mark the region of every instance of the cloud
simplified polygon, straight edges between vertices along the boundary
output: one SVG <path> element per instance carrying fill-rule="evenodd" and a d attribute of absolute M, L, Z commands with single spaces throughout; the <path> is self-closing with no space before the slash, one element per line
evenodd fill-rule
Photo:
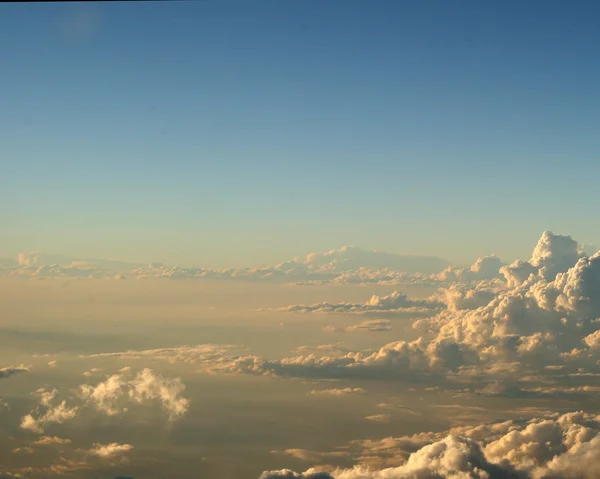
<path fill-rule="evenodd" d="M 132 379 L 128 379 L 122 374 L 111 375 L 106 381 L 100 383 L 95 386 L 85 385 L 80 386 L 80 396 L 85 403 L 92 405 L 98 410 L 108 415 L 116 415 L 124 410 L 119 405 L 124 397 L 135 403 L 141 404 L 147 401 L 157 400 L 168 415 L 171 420 L 177 419 L 185 414 L 189 406 L 189 400 L 181 396 L 186 387 L 179 378 L 171 379 L 166 379 L 146 367 Z"/>
<path fill-rule="evenodd" d="M 439 258 L 431 256 L 403 255 L 393 254 L 376 251 L 369 251 L 353 246 L 345 246 L 337 250 L 332 250 L 326 253 L 312 253 L 308 255 L 303 263 L 314 267 L 316 266 L 330 270 L 339 271 L 355 270 L 363 267 L 365 268 L 376 269 L 388 268 L 409 273 L 418 273 L 429 274 L 439 272 L 448 265 L 448 262 Z"/>
<path fill-rule="evenodd" d="M 19 448 L 15 448 L 11 451 L 14 453 L 19 454 L 32 454 L 36 451 L 32 448 L 30 447 L 20 447 Z"/>
<path fill-rule="evenodd" d="M 333 388 L 335 389 L 312 390 L 310 392 L 311 395 L 336 396 L 343 396 L 351 394 L 364 394 L 366 391 L 362 388 Z"/>
<path fill-rule="evenodd" d="M 31 444 L 38 445 L 63 445 L 70 444 L 72 440 L 68 439 L 64 439 L 59 437 L 53 436 L 42 436 L 41 438 Z"/>
<path fill-rule="evenodd" d="M 501 277 L 500 270 L 505 264 L 497 257 L 492 255 L 478 258 L 474 264 L 468 268 L 449 267 L 440 273 L 432 275 L 432 278 L 442 281 L 451 281 L 470 282 L 496 279 Z"/>
<path fill-rule="evenodd" d="M 127 370 L 120 374 L 115 374 L 94 386 L 86 384 L 80 385 L 78 395 L 69 399 L 71 403 L 78 401 L 77 405 L 68 406 L 66 399 L 55 404 L 55 399 L 59 393 L 56 389 L 49 391 L 42 389 L 37 391 L 40 396 L 39 405 L 37 409 L 24 416 L 21 421 L 21 428 L 41 434 L 49 424 L 55 423 L 60 424 L 75 417 L 86 407 L 90 407 L 108 416 L 114 416 L 127 411 L 126 403 L 143 404 L 155 400 L 167 414 L 170 420 L 176 420 L 187 413 L 189 405 L 189 400 L 181 396 L 186 387 L 179 378 L 169 379 L 161 376 L 146 368 L 131 377 L 127 376 Z"/>
<path fill-rule="evenodd" d="M 129 444 L 124 444 L 112 443 L 107 445 L 103 445 L 95 443 L 93 448 L 87 451 L 88 454 L 102 459 L 113 459 L 118 457 L 122 457 L 126 453 L 132 450 L 133 446 Z"/>
<path fill-rule="evenodd" d="M 389 414 L 376 414 L 378 415 L 373 415 L 367 416 L 364 418 L 370 421 L 384 423 L 389 423 L 391 420 L 391 415 Z"/>
<path fill-rule="evenodd" d="M 390 331 L 392 328 L 392 322 L 389 320 L 378 319 L 380 320 L 367 320 L 355 325 L 341 328 L 332 326 L 327 326 L 323 328 L 324 331 L 333 332 L 377 332 Z"/>
<path fill-rule="evenodd" d="M 37 418 L 31 413 L 24 416 L 21 422 L 21 428 L 38 433 L 42 433 L 47 425 L 52 423 L 61 424 L 75 417 L 79 411 L 79 407 L 68 407 L 66 401 L 64 400 L 55 406 L 41 403 L 40 409 L 44 412 L 37 411 Z"/>
<path fill-rule="evenodd" d="M 312 468 L 303 473 L 297 473 L 286 469 L 278 471 L 265 471 L 260 477 L 264 479 L 286 478 L 367 479 L 476 479 L 507 479 L 592 479 L 598 477 L 600 470 L 600 417 L 582 412 L 574 412 L 563 414 L 554 414 L 525 421 L 505 421 L 474 426 L 461 426 L 439 433 L 423 433 L 411 436 L 378 440 L 351 441 L 347 452 L 360 462 L 352 468 L 323 471 Z M 391 467 L 376 468 L 365 465 L 378 456 L 382 463 L 397 462 Z"/>
<path fill-rule="evenodd" d="M 3 368 L 0 368 L 0 379 L 5 378 L 7 378 L 13 375 L 30 371 L 30 367 L 20 364 L 22 365 L 16 366 L 11 366 Z"/>
<path fill-rule="evenodd" d="M 20 253 L 17 261 L 7 260 L 0 263 L 0 274 L 43 279 L 59 278 L 154 279 L 193 280 L 203 279 L 245 281 L 260 281 L 284 283 L 317 284 L 330 282 L 376 284 L 397 284 L 431 282 L 430 275 L 439 272 L 448 266 L 448 262 L 437 257 L 401 255 L 364 250 L 356 247 L 346 246 L 338 250 L 334 250 L 324 253 L 311 253 L 304 259 L 296 259 L 268 267 L 229 269 L 194 268 L 154 263 L 149 264 L 92 258 L 74 258 L 36 253 Z"/>
<path fill-rule="evenodd" d="M 568 394 L 593 394 L 593 389 L 579 386 L 594 386 L 589 376 L 585 377 L 586 384 L 567 384 L 574 381 L 573 373 L 589 372 L 600 359 L 600 286 L 600 252 L 590 257 L 581 254 L 576 242 L 568 237 L 545 232 L 535 248 L 529 264 L 533 272 L 523 281 L 516 281 L 513 268 L 504 281 L 496 279 L 452 286 L 428 300 L 414 301 L 397 292 L 381 297 L 375 296 L 365 304 L 342 303 L 292 306 L 283 310 L 315 312 L 358 312 L 375 311 L 379 314 L 405 307 L 437 308 L 431 317 L 414 322 L 412 327 L 422 332 L 422 336 L 412 341 L 395 341 L 384 345 L 374 352 L 348 351 L 344 354 L 318 356 L 307 354 L 274 360 L 251 356 L 221 359 L 210 367 L 213 371 L 309 378 L 339 378 L 390 379 L 402 377 L 406 379 L 487 384 L 500 380 L 530 394 L 547 393 L 550 386 L 556 395 L 561 387 Z M 546 369 L 550 366 L 565 366 L 560 369 Z"/>
<path fill-rule="evenodd" d="M 147 400 L 159 400 L 163 408 L 168 414 L 170 419 L 175 419 L 182 416 L 187 412 L 189 405 L 189 400 L 180 396 L 186 388 L 179 378 L 173 379 L 166 379 L 160 376 L 155 375 L 150 369 L 143 369 L 130 384 L 129 395 L 132 400 L 138 403 L 141 403 Z"/>
<path fill-rule="evenodd" d="M 279 309 L 279 311 L 310 313 L 355 313 L 378 312 L 404 312 L 409 314 L 414 313 L 428 313 L 442 307 L 443 304 L 435 300 L 413 300 L 408 298 L 406 294 L 395 291 L 389 295 L 383 296 L 374 295 L 365 303 L 329 303 L 327 302 L 310 305 L 292 305 Z"/>
<path fill-rule="evenodd" d="M 134 350 L 115 352 L 100 353 L 80 356 L 82 358 L 97 358 L 114 357 L 122 359 L 146 359 L 161 360 L 173 363 L 180 362 L 192 364 L 209 363 L 220 360 L 234 345 L 224 345 L 203 344 L 192 347 L 185 346 L 147 350 Z"/>

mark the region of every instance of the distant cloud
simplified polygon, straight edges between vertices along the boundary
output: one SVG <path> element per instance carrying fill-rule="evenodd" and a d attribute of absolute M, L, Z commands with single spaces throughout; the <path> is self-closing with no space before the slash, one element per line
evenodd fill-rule
<path fill-rule="evenodd" d="M 392 322 L 389 320 L 378 319 L 380 320 L 367 320 L 355 325 L 345 327 L 341 327 L 327 326 L 323 328 L 324 331 L 331 332 L 377 332 L 390 331 L 392 328 Z"/>
<path fill-rule="evenodd" d="M 30 367 L 20 364 L 22 365 L 16 366 L 11 366 L 3 368 L 0 368 L 0 379 L 5 378 L 7 378 L 13 375 L 30 371 Z"/>
<path fill-rule="evenodd" d="M 362 388 L 344 388 L 342 389 L 333 389 L 311 390 L 310 393 L 311 395 L 330 396 L 343 396 L 351 394 L 364 394 L 366 391 Z"/>
<path fill-rule="evenodd" d="M 448 262 L 437 257 L 429 256 L 405 255 L 401 255 L 375 251 L 369 251 L 353 246 L 345 246 L 338 250 L 332 250 L 326 253 L 312 253 L 308 255 L 304 261 L 304 264 L 315 267 L 325 267 L 328 269 L 336 271 L 344 271 L 355 270 L 360 268 L 377 269 L 387 268 L 408 273 L 416 273 L 429 274 L 438 272 L 448 266 Z"/>
<path fill-rule="evenodd" d="M 392 312 L 421 313 L 435 310 L 444 306 L 442 302 L 426 300 L 412 300 L 408 298 L 406 294 L 396 291 L 386 296 L 380 296 L 374 295 L 365 303 L 330 303 L 326 302 L 309 305 L 292 305 L 279 309 L 279 311 L 310 313 L 355 313 L 378 312 Z"/>
<path fill-rule="evenodd" d="M 72 440 L 68 439 L 65 439 L 54 436 L 42 436 L 41 438 L 31 444 L 38 445 L 63 445 L 70 444 Z"/>
<path fill-rule="evenodd" d="M 376 415 L 371 415 L 366 417 L 365 419 L 369 420 L 369 421 L 385 423 L 389 423 L 391 419 L 391 415 L 389 414 L 378 414 Z"/>
<path fill-rule="evenodd" d="M 93 448 L 92 448 L 86 452 L 92 456 L 98 457 L 102 459 L 113 459 L 117 457 L 120 457 L 124 454 L 132 450 L 133 446 L 129 444 L 122 444 L 114 443 L 103 445 L 95 443 Z"/>
<path fill-rule="evenodd" d="M 0 274 L 41 279 L 63 278 L 152 279 L 174 279 L 183 280 L 204 279 L 308 284 L 328 282 L 378 284 L 398 284 L 430 282 L 429 275 L 439 272 L 448 266 L 448 262 L 436 257 L 401 255 L 364 250 L 356 247 L 347 246 L 324 253 L 312 253 L 304 259 L 297 259 L 266 267 L 229 269 L 191 268 L 155 263 L 148 264 L 91 258 L 72 258 L 59 255 L 51 255 L 36 253 L 20 253 L 18 259 L 18 264 L 12 260 L 0 261 Z"/>

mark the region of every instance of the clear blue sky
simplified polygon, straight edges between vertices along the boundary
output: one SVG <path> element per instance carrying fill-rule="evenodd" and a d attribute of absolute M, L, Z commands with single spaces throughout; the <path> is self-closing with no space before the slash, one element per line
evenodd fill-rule
<path fill-rule="evenodd" d="M 213 266 L 236 266 L 270 263 L 349 244 L 392 252 L 434 254 L 462 263 L 493 251 L 508 260 L 527 256 L 543 229 L 570 235 L 581 241 L 599 243 L 600 167 L 600 2 L 536 1 L 386 1 L 324 0 L 208 1 L 0 5 L 0 221 L 0 257 L 28 251 Z"/>

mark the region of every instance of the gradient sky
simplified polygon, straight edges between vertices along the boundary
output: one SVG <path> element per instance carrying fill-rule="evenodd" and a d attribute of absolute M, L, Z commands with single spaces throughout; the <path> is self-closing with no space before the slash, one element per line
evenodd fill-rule
<path fill-rule="evenodd" d="M 236 266 L 272 263 L 349 244 L 398 253 L 434 254 L 463 263 L 494 251 L 507 260 L 530 255 L 531 247 L 546 228 L 584 242 L 600 243 L 597 182 L 600 175 L 600 39 L 598 2 L 534 1 L 264 1 L 210 1 L 0 5 L 0 221 L 0 257 L 28 251 L 212 266 Z"/>

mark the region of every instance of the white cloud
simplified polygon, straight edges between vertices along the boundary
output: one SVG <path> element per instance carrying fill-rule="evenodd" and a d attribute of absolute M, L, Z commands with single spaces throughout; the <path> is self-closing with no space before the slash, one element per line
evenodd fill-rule
<path fill-rule="evenodd" d="M 351 453 L 360 463 L 351 469 L 337 469 L 319 472 L 315 467 L 301 474 L 288 470 L 263 472 L 260 479 L 293 478 L 352 479 L 509 479 L 596 479 L 600 471 L 600 417 L 580 412 L 556 414 L 523 422 L 507 421 L 483 425 L 457 427 L 442 433 L 424 433 L 407 437 L 357 441 L 350 442 Z M 378 456 L 384 464 L 390 461 L 398 464 L 390 467 L 374 468 L 366 465 Z M 307 454 L 307 459 L 320 456 Z"/>
<path fill-rule="evenodd" d="M 186 388 L 179 378 L 173 379 L 166 379 L 153 373 L 150 369 L 143 369 L 130 384 L 129 395 L 132 400 L 138 403 L 141 403 L 147 400 L 152 400 L 156 399 L 160 401 L 164 410 L 168 413 L 170 418 L 174 419 L 184 415 L 187 411 L 189 406 L 189 400 L 180 396 Z"/>
<path fill-rule="evenodd" d="M 80 386 L 80 396 L 85 402 L 94 406 L 97 410 L 109 415 L 115 415 L 121 413 L 123 409 L 120 404 L 124 398 L 128 398 L 132 402 L 140 404 L 147 401 L 158 400 L 162 407 L 167 413 L 169 418 L 173 420 L 185 414 L 189 406 L 189 400 L 181 396 L 186 387 L 179 378 L 171 379 L 166 379 L 146 367 L 130 380 L 122 374 L 114 374 L 105 381 L 100 383 L 95 386 L 85 385 Z"/>
<path fill-rule="evenodd" d="M 127 371 L 113 375 L 94 386 L 86 384 L 80 386 L 78 396 L 70 399 L 71 403 L 79 400 L 80 404 L 73 406 L 67 406 L 67 400 L 62 400 L 57 405 L 53 403 L 59 392 L 55 389 L 50 391 L 42 389 L 37 391 L 40 396 L 39 405 L 37 409 L 24 416 L 21 421 L 21 428 L 42 434 L 47 425 L 54 423 L 60 424 L 75 417 L 86 406 L 91 407 L 100 412 L 109 416 L 113 416 L 127 411 L 126 403 L 143 404 L 152 401 L 157 401 L 168 416 L 170 420 L 178 419 L 186 413 L 189 406 L 189 400 L 181 396 L 186 387 L 179 378 L 169 379 L 161 376 L 146 368 L 133 377 L 126 377 Z"/>
<path fill-rule="evenodd" d="M 95 443 L 93 448 L 87 451 L 88 454 L 102 459 L 113 459 L 117 457 L 122 457 L 126 453 L 132 450 L 133 446 L 129 444 L 123 444 L 113 443 L 105 445 Z"/>
<path fill-rule="evenodd" d="M 68 407 L 66 401 L 64 400 L 55 406 L 52 406 L 48 404 L 41 403 L 41 411 L 37 411 L 37 417 L 33 417 L 36 412 L 23 416 L 21 423 L 21 428 L 39 433 L 43 432 L 46 426 L 52 423 L 60 424 L 75 417 L 79 411 L 78 407 Z"/>
<path fill-rule="evenodd" d="M 442 281 L 452 281 L 468 282 L 490 280 L 501 277 L 500 270 L 504 263 L 494 255 L 478 258 L 474 264 L 468 268 L 449 267 L 440 273 L 432 275 L 432 278 Z"/>

